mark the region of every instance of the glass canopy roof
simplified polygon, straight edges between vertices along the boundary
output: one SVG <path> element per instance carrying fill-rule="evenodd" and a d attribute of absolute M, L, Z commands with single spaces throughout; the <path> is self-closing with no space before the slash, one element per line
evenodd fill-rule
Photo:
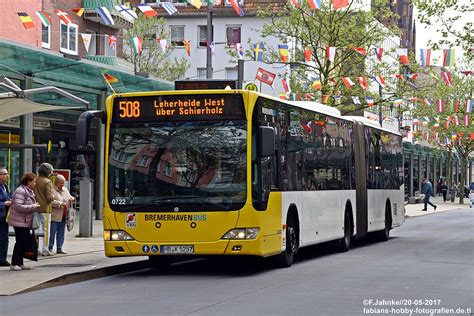
<path fill-rule="evenodd" d="M 64 89 L 83 99 L 90 101 L 90 107 L 95 108 L 97 104 L 97 94 L 91 93 L 89 89 L 107 91 L 109 95 L 112 92 L 104 80 L 101 74 L 106 73 L 116 77 L 119 81 L 111 86 L 118 93 L 142 91 L 173 90 L 175 86 L 170 82 L 141 77 L 110 66 L 82 59 L 77 60 L 65 57 L 61 54 L 27 46 L 9 41 L 0 40 L 0 74 L 19 73 L 33 78 L 33 87 L 43 86 L 39 82 L 45 82 L 49 85 L 53 85 Z M 59 95 L 45 93 L 35 95 L 33 100 L 40 103 L 64 105 L 73 105 L 71 101 Z"/>

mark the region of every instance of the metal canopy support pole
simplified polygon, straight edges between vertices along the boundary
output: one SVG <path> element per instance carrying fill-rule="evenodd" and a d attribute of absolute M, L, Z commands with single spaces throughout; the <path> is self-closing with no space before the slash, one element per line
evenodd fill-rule
<path fill-rule="evenodd" d="M 411 153 L 409 155 L 409 192 L 410 196 L 414 196 L 414 173 L 413 175 L 414 169 L 414 155 L 415 154 Z"/>
<path fill-rule="evenodd" d="M 27 114 L 20 117 L 20 144 L 33 144 L 33 114 Z M 32 170 L 33 166 L 33 159 L 32 148 L 25 147 L 20 150 L 20 176 L 26 172 L 36 172 L 36 170 Z M 24 82 L 22 82 L 23 87 L 22 88 L 23 90 L 27 89 L 31 89 L 33 83 L 31 78 L 26 77 Z M 28 99 L 32 99 L 29 96 Z"/>
<path fill-rule="evenodd" d="M 96 168 L 95 191 L 95 218 L 99 220 L 103 218 L 104 194 L 104 190 L 105 178 L 104 174 L 105 166 L 105 124 L 98 124 L 97 130 L 96 147 Z M 105 110 L 105 100 L 107 95 L 106 91 L 102 91 L 98 98 L 98 110 Z"/>
<path fill-rule="evenodd" d="M 212 11 L 213 7 L 212 5 L 208 3 L 207 16 L 207 45 L 206 50 L 206 79 L 212 79 L 213 76 L 212 71 L 213 73 L 212 64 L 212 52 L 209 46 L 213 41 L 213 13 Z"/>

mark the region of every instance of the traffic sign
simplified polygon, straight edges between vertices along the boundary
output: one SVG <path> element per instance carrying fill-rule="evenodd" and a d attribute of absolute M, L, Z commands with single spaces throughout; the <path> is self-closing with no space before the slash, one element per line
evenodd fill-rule
<path fill-rule="evenodd" d="M 249 83 L 245 85 L 245 90 L 255 91 L 259 91 L 258 90 L 257 86 L 253 83 Z"/>

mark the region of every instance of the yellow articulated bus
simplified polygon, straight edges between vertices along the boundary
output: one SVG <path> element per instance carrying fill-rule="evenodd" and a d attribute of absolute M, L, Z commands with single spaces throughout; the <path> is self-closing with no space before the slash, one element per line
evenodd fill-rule
<path fill-rule="evenodd" d="M 121 256 L 148 256 L 152 264 L 166 266 L 178 257 L 216 255 L 274 257 L 282 267 L 291 266 L 298 248 L 334 240 L 341 251 L 347 251 L 352 240 L 374 232 L 383 240 L 388 240 L 391 229 L 402 224 L 404 219 L 402 137 L 398 133 L 383 129 L 376 123 L 362 117 L 343 117 L 338 110 L 315 102 L 286 101 L 252 91 L 232 90 L 196 90 L 116 94 L 107 98 L 106 111 L 89 111 L 82 113 L 78 121 L 77 140 L 79 145 L 86 145 L 91 118 L 99 117 L 106 126 L 106 151 L 104 223 L 105 254 L 110 257 Z"/>

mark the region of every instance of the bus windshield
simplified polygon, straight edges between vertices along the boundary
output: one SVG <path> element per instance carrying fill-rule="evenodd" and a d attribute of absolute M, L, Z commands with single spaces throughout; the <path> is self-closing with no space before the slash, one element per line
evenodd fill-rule
<path fill-rule="evenodd" d="M 236 210 L 242 208 L 246 199 L 246 151 L 247 123 L 243 120 L 235 121 L 179 122 L 168 122 L 133 124 L 112 124 L 110 130 L 108 174 L 108 197 L 111 208 L 116 211 L 188 211 Z"/>

